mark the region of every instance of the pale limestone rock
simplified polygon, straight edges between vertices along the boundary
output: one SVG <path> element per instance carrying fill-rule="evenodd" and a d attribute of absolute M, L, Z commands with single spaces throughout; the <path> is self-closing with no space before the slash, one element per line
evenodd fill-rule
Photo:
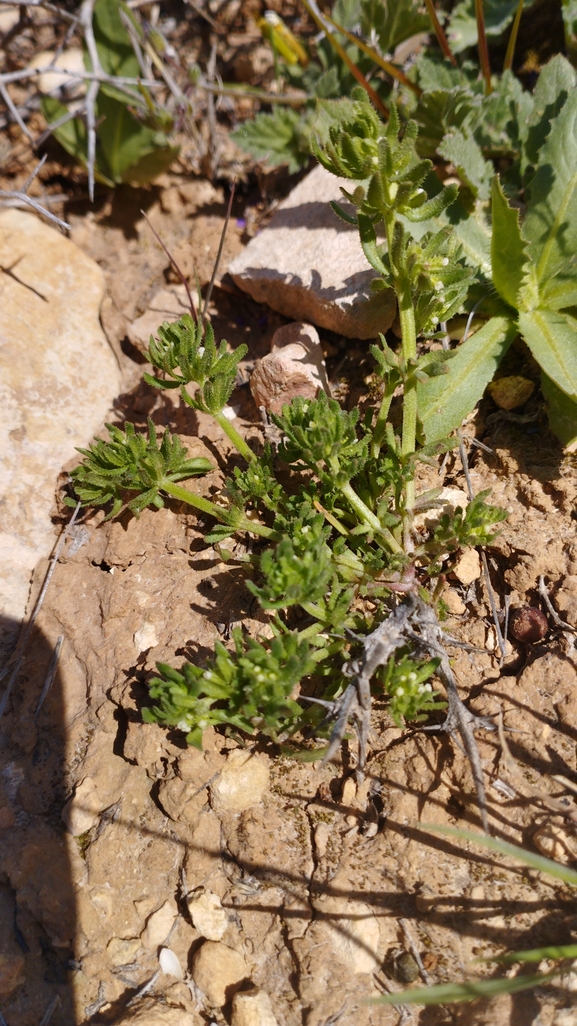
<path fill-rule="evenodd" d="M 174 899 L 167 899 L 160 907 L 148 917 L 145 930 L 142 933 L 140 938 L 144 947 L 151 950 L 158 948 L 166 939 L 178 915 L 178 910 Z"/>
<path fill-rule="evenodd" d="M 140 939 L 136 938 L 126 938 L 113 937 L 107 945 L 106 950 L 110 963 L 114 966 L 121 965 L 125 965 L 134 961 L 138 953 L 143 948 Z"/>
<path fill-rule="evenodd" d="M 174 977 L 181 981 L 184 977 L 183 971 L 178 958 L 174 952 L 169 947 L 163 947 L 159 954 L 159 961 L 160 967 L 163 973 Z"/>
<path fill-rule="evenodd" d="M 256 405 L 276 414 L 280 414 L 283 406 L 297 396 L 314 399 L 320 388 L 329 393 L 329 388 L 323 354 L 318 333 L 314 327 L 304 322 L 295 322 L 278 329 L 273 336 L 270 352 L 259 362 L 250 379 L 250 386 Z"/>
<path fill-rule="evenodd" d="M 463 615 L 466 611 L 466 606 L 457 591 L 451 588 L 445 588 L 442 597 L 449 613 L 453 615 Z"/>
<path fill-rule="evenodd" d="M 97 318 L 104 289 L 104 275 L 98 265 L 55 229 L 38 220 L 37 216 L 14 209 L 0 210 L 0 267 L 12 269 L 10 274 L 0 272 L 0 402 L 3 414 L 0 429 L 0 449 L 3 458 L 0 473 L 0 502 L 3 510 L 0 531 L 0 614 L 17 622 L 22 619 L 28 598 L 31 574 L 39 559 L 48 555 L 55 541 L 54 528 L 50 518 L 57 477 L 64 463 L 76 456 L 75 446 L 86 446 L 100 428 L 120 387 L 120 371 Z M 0 641 L 4 652 L 13 643 L 17 626 Z"/>
<path fill-rule="evenodd" d="M 453 515 L 458 507 L 465 510 L 469 502 L 468 493 L 461 489 L 450 487 L 444 487 L 435 501 L 438 505 L 431 509 L 416 514 L 414 518 L 414 527 L 418 530 L 425 529 L 430 530 L 434 530 L 439 523 L 441 517 L 445 514 Z"/>
<path fill-rule="evenodd" d="M 266 992 L 255 987 L 249 990 L 236 993 L 233 998 L 232 1005 L 232 1015 L 231 1020 L 232 1026 L 278 1026 L 278 1021 L 274 1014 L 270 997 Z"/>
<path fill-rule="evenodd" d="M 218 813 L 230 812 L 239 813 L 260 802 L 268 785 L 269 779 L 269 767 L 268 760 L 239 749 L 230 752 L 225 765 L 219 776 L 210 789 L 212 808 Z"/>
<path fill-rule="evenodd" d="M 163 289 L 156 293 L 145 313 L 135 320 L 128 326 L 127 333 L 130 342 L 142 352 L 146 352 L 149 347 L 151 335 L 156 336 L 158 328 L 166 321 L 171 322 L 178 320 L 186 313 L 190 313 L 190 302 L 183 284 Z M 197 313 L 198 301 L 198 295 L 191 290 L 194 307 Z"/>
<path fill-rule="evenodd" d="M 18 22 L 20 17 L 20 8 L 13 6 L 3 6 L 0 9 L 0 35 L 4 35 L 10 31 Z"/>
<path fill-rule="evenodd" d="M 263 302 L 288 317 L 298 317 L 351 338 L 373 338 L 390 328 L 396 312 L 396 302 L 392 289 L 376 295 L 370 292 L 370 283 L 377 276 L 363 254 L 357 229 L 340 220 L 328 203 L 334 199 L 345 207 L 350 206 L 340 192 L 340 185 L 350 188 L 350 182 L 336 178 L 319 165 L 304 178 L 278 208 L 269 224 L 230 265 L 229 270 L 236 284 L 259 302 Z"/>
<path fill-rule="evenodd" d="M 338 898 L 327 903 L 326 911 L 331 913 L 325 925 L 332 949 L 339 960 L 346 964 L 354 974 L 373 973 L 380 964 L 378 953 L 380 935 L 378 921 L 369 905 L 365 903 Z M 326 907 L 323 903 L 323 913 Z"/>
<path fill-rule="evenodd" d="M 467 586 L 477 579 L 481 576 L 481 563 L 480 556 L 476 549 L 468 549 L 462 555 L 452 570 L 452 575 L 462 584 Z"/>
<path fill-rule="evenodd" d="M 193 960 L 192 975 L 196 985 L 206 997 L 210 1004 L 215 1007 L 222 1007 L 230 1002 L 234 994 L 249 976 L 248 966 L 242 954 L 230 948 L 221 942 L 213 942 L 207 940 L 196 953 Z"/>
<path fill-rule="evenodd" d="M 38 88 L 41 93 L 54 95 L 61 99 L 65 99 L 72 95 L 77 96 L 84 95 L 86 91 L 86 85 L 83 79 L 65 74 L 66 70 L 80 76 L 85 70 L 83 51 L 78 47 L 71 47 L 55 57 L 54 51 L 42 51 L 34 56 L 28 67 L 36 69 L 53 65 L 56 70 L 43 72 L 37 79 Z"/>
<path fill-rule="evenodd" d="M 192 893 L 187 900 L 187 905 L 194 926 L 203 937 L 211 941 L 220 941 L 226 931 L 228 923 L 226 913 L 222 906 L 220 898 L 209 890 L 200 894 Z"/>
<path fill-rule="evenodd" d="M 86 777 L 76 788 L 75 793 L 62 810 L 61 817 L 69 833 L 76 837 L 81 835 L 92 828 L 96 823 L 100 814 L 104 807 L 95 782 L 92 778 Z"/>
<path fill-rule="evenodd" d="M 539 826 L 533 835 L 532 839 L 539 852 L 546 857 L 562 864 L 571 864 L 577 859 L 577 840 L 574 835 L 558 824 L 548 821 Z"/>
<path fill-rule="evenodd" d="M 158 634 L 156 626 L 149 621 L 145 621 L 141 628 L 135 632 L 133 640 L 138 654 L 147 651 L 151 648 L 158 646 L 159 642 Z"/>

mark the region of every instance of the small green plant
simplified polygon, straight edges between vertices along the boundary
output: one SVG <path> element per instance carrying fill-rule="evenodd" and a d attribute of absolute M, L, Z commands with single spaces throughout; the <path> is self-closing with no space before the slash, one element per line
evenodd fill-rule
<path fill-rule="evenodd" d="M 550 981 L 562 974 L 577 957 L 577 944 L 562 944 L 521 951 L 513 951 L 501 956 L 476 960 L 509 965 L 537 963 L 547 960 L 555 963 L 551 970 L 545 973 L 469 981 L 462 983 L 452 982 L 435 986 L 421 987 L 398 993 L 391 994 L 375 999 L 373 1003 L 403 1005 L 415 1004 L 424 1005 L 434 1005 L 470 1001 L 480 998 L 488 999 L 503 994 L 513 994 L 523 990 L 537 987 Z M 577 874 L 575 870 L 529 851 L 498 839 L 451 827 L 431 826 L 425 829 L 474 843 L 499 854 L 517 859 L 530 868 L 539 871 L 572 887 L 577 887 Z"/>
<path fill-rule="evenodd" d="M 395 355 L 383 339 L 374 351 L 384 390 L 381 404 L 360 417 L 358 408 L 347 412 L 322 392 L 313 400 L 298 398 L 272 418 L 281 438 L 275 454 L 269 446 L 257 457 L 224 414 L 245 347 L 229 352 L 224 341 L 217 348 L 212 329 L 186 315 L 175 323 L 161 325 L 147 355 L 156 371 L 145 379 L 158 389 L 178 389 L 184 404 L 213 416 L 245 462 L 244 468 L 236 466 L 216 502 L 181 486 L 185 478 L 208 472 L 209 460 L 188 458 L 180 442 L 166 430 L 161 441 L 152 422 L 146 438 L 131 427 L 109 427 L 110 440 L 95 440 L 72 475 L 76 495 L 85 506 L 110 505 L 110 517 L 127 508 L 136 514 L 171 497 L 188 504 L 215 522 L 205 530 L 206 541 L 219 547 L 221 559 L 236 560 L 247 569 L 246 585 L 268 616 L 273 638 L 252 639 L 235 630 L 233 652 L 217 643 L 214 658 L 203 667 L 186 662 L 179 670 L 161 663 L 149 690 L 153 703 L 144 713 L 146 719 L 184 730 L 190 743 L 201 747 L 203 730 L 213 724 L 252 734 L 258 731 L 281 743 L 301 729 L 330 739 L 326 752 L 331 755 L 353 718 L 361 737 L 360 771 L 364 762 L 371 687 L 397 724 L 419 721 L 445 706 L 431 680 L 439 675 L 449 691 L 449 730 L 459 701 L 447 658 L 438 654 L 443 635 L 422 585 L 436 576 L 440 550 L 448 554 L 463 546 L 488 542 L 504 512 L 487 504 L 483 495 L 451 520 L 441 517 L 436 535 L 418 539 L 413 530 L 414 510 L 435 504 L 438 491 L 415 494 L 415 471 L 418 463 L 446 450 L 449 443 L 419 444 L 417 382 L 439 371 L 443 361 L 416 352 L 416 327 L 433 321 L 465 294 L 471 274 L 457 262 L 445 233 L 415 247 L 399 221 L 406 211 L 416 215 L 442 209 L 445 195 L 424 206 L 418 188 L 428 162 L 420 162 L 390 124 L 388 138 L 378 151 L 398 189 L 389 188 L 390 231 L 398 250 L 398 263 L 386 268 L 403 302 L 403 353 Z M 397 437 L 388 418 L 392 394 L 400 383 L 404 391 L 402 434 Z M 252 552 L 237 557 L 223 546 L 227 538 L 240 533 L 261 539 Z M 447 291 L 436 289 L 437 275 L 446 275 Z"/>
<path fill-rule="evenodd" d="M 84 52 L 86 71 L 101 71 L 106 77 L 99 85 L 93 104 L 94 121 L 96 126 L 96 149 L 92 163 L 95 179 L 109 187 L 125 182 L 140 184 L 152 181 L 171 164 L 178 154 L 179 148 L 169 144 L 166 132 L 172 128 L 171 120 L 161 108 L 157 106 L 144 86 L 128 88 L 123 82 L 127 79 L 137 83 L 142 74 L 127 24 L 136 38 L 143 33 L 131 9 L 120 0 L 97 0 L 93 8 L 92 27 L 96 54 L 101 68 L 94 68 L 89 49 L 85 42 Z M 89 132 L 86 118 L 72 116 L 74 112 L 55 97 L 47 96 L 42 99 L 42 110 L 54 136 L 67 152 L 85 166 L 91 165 Z"/>

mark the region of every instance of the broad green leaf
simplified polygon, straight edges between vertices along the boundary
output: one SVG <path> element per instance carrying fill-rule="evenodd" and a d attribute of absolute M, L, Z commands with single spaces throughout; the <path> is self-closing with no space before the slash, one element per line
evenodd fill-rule
<path fill-rule="evenodd" d="M 519 291 L 523 282 L 524 268 L 527 258 L 526 249 L 521 236 L 518 211 L 510 208 L 502 190 L 498 176 L 495 176 L 492 183 L 492 231 L 491 254 L 493 277 L 493 282 L 500 296 L 511 306 L 516 309 L 519 305 Z"/>
<path fill-rule="evenodd" d="M 490 184 L 493 173 L 493 165 L 484 159 L 480 146 L 472 135 L 466 129 L 448 132 L 438 147 L 439 154 L 455 166 L 460 178 L 471 190 L 474 196 L 483 199 L 487 199 L 490 191 Z"/>
<path fill-rule="evenodd" d="M 131 184 L 144 184 L 152 182 L 169 167 L 178 156 L 180 147 L 176 146 L 162 145 L 160 144 L 142 155 L 135 163 L 130 165 L 122 174 L 122 181 Z"/>
<path fill-rule="evenodd" d="M 85 167 L 87 166 L 87 133 L 85 121 L 80 118 L 74 118 L 58 128 L 54 129 L 52 133 L 63 148 L 76 160 Z M 67 108 L 54 97 L 44 96 L 41 102 L 42 111 L 49 125 L 67 113 Z M 97 159 L 95 164 L 94 173 L 96 181 L 109 187 L 114 187 L 115 183 L 102 169 Z"/>
<path fill-rule="evenodd" d="M 454 66 L 439 54 L 435 55 L 433 51 L 425 49 L 415 58 L 415 67 L 417 71 L 417 81 L 421 88 L 426 92 L 438 90 L 451 90 L 458 87 L 462 87 L 482 96 L 484 92 L 484 86 L 478 75 L 478 66 L 470 61 L 465 61 L 459 66 Z"/>
<path fill-rule="evenodd" d="M 546 374 L 542 374 L 541 387 L 545 399 L 549 422 L 551 429 L 564 447 L 571 451 L 577 450 L 577 404 L 555 385 Z"/>
<path fill-rule="evenodd" d="M 569 314 L 545 309 L 537 309 L 528 313 L 519 312 L 519 330 L 530 349 L 533 356 L 544 372 L 573 402 L 577 402 L 577 319 Z"/>
<path fill-rule="evenodd" d="M 536 270 L 541 306 L 559 310 L 577 304 L 577 90 L 573 89 L 560 113 L 556 118 L 540 153 L 538 166 L 531 184 L 528 208 L 522 231 L 523 237 L 529 244 L 529 253 Z"/>
<path fill-rule="evenodd" d="M 533 110 L 533 98 L 522 86 L 518 79 L 509 71 L 505 71 L 497 81 L 491 94 L 483 97 L 481 103 L 468 122 L 468 126 L 484 152 L 488 153 L 493 160 L 499 155 L 519 155 L 528 132 L 527 121 Z"/>
<path fill-rule="evenodd" d="M 487 216 L 487 204 L 477 200 L 472 210 L 467 210 L 461 201 L 458 199 L 448 210 L 445 215 L 446 220 L 439 219 L 441 223 L 449 223 L 453 228 L 460 242 L 464 257 L 468 265 L 476 271 L 478 277 L 490 278 L 491 272 L 491 231 Z"/>
<path fill-rule="evenodd" d="M 571 64 L 559 53 L 547 63 L 541 71 L 533 94 L 534 106 L 528 121 L 528 134 L 525 146 L 525 162 L 533 165 L 537 164 L 541 148 L 550 132 L 552 123 L 563 107 L 570 93 L 577 83 L 577 76 Z M 576 12 L 577 19 L 577 0 L 575 0 Z"/>
<path fill-rule="evenodd" d="M 416 34 L 429 31 L 431 27 L 429 16 L 423 12 L 419 3 L 412 0 L 361 0 L 361 31 L 366 38 L 370 38 L 372 34 L 376 34 L 381 52 L 391 55 L 399 44 L 410 37 Z"/>
<path fill-rule="evenodd" d="M 244 123 L 230 135 L 237 144 L 257 160 L 265 160 L 271 168 L 286 164 L 291 174 L 306 166 L 310 158 L 310 148 L 305 144 L 306 122 L 302 122 L 302 114 L 291 108 L 278 108 L 271 113 L 259 114 L 253 119 Z"/>
<path fill-rule="evenodd" d="M 113 76 L 122 76 L 138 78 L 141 74 L 140 68 L 127 30 L 122 21 L 120 11 L 124 12 L 126 17 L 133 21 L 132 14 L 127 6 L 118 0 L 97 0 L 93 14 L 93 28 L 100 61 L 104 71 Z"/>
<path fill-rule="evenodd" d="M 130 181 L 149 181 L 167 167 L 179 150 L 167 146 L 167 141 L 164 134 L 140 124 L 127 109 L 126 105 L 100 91 L 97 99 L 96 108 L 100 123 L 97 131 L 98 160 L 101 167 L 105 168 L 115 182 Z M 144 173 L 147 165 L 151 176 L 145 180 Z"/>
<path fill-rule="evenodd" d="M 515 323 L 507 316 L 494 317 L 459 347 L 448 364 L 449 374 L 431 378 L 426 382 L 417 386 L 418 410 L 427 444 L 445 437 L 458 427 L 476 405 L 517 333 Z"/>
<path fill-rule="evenodd" d="M 577 887 L 577 871 L 547 858 L 510 843 L 488 835 L 453 827 L 428 824 L 421 824 L 423 830 L 448 836 L 468 840 L 494 852 L 518 859 L 531 868 L 548 874 L 566 883 Z"/>
<path fill-rule="evenodd" d="M 419 99 L 412 118 L 419 125 L 419 133 L 416 144 L 419 155 L 423 157 L 434 157 L 443 138 L 449 130 L 460 128 L 473 110 L 481 104 L 482 100 L 481 96 L 468 87 L 459 86 L 451 89 L 438 89 L 423 93 Z"/>
<path fill-rule="evenodd" d="M 477 27 L 474 0 L 462 0 L 454 8 L 451 17 L 448 35 L 451 48 L 455 54 L 477 44 Z M 486 35 L 491 36 L 500 35 L 512 20 L 518 5 L 518 0 L 484 0 L 483 4 Z M 525 8 L 529 8 L 534 0 L 525 0 Z"/>
<path fill-rule="evenodd" d="M 402 1005 L 413 1004 L 434 1005 L 475 1000 L 479 998 L 488 999 L 503 994 L 512 994 L 538 986 L 554 978 L 562 970 L 558 969 L 550 973 L 527 976 L 522 975 L 512 978 L 503 978 L 461 983 L 451 983 L 413 989 L 401 992 L 390 993 L 371 1000 L 371 1003 Z"/>

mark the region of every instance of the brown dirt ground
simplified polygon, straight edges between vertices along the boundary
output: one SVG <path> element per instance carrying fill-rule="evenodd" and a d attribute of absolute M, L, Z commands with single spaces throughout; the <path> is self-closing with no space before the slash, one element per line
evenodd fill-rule
<path fill-rule="evenodd" d="M 228 918 L 224 942 L 245 956 L 251 981 L 270 993 L 280 1026 L 386 1026 L 408 1021 L 395 1008 L 366 1004 L 366 998 L 404 986 L 405 922 L 433 983 L 461 979 L 475 957 L 577 940 L 577 913 L 573 894 L 562 885 L 466 843 L 427 834 L 422 824 L 445 824 L 480 829 L 475 790 L 466 758 L 450 738 L 394 728 L 384 709 L 376 709 L 366 783 L 354 783 L 354 743 L 344 744 L 340 760 L 328 766 L 295 762 L 252 739 L 246 743 L 270 768 L 270 783 L 261 801 L 240 813 L 218 812 L 206 783 L 220 773 L 237 741 L 209 732 L 204 755 L 185 747 L 180 736 L 140 721 L 147 680 L 157 660 L 203 659 L 234 622 L 256 635 L 264 626 L 239 569 L 232 569 L 204 544 L 196 517 L 175 506 L 105 525 L 99 513 L 78 525 L 54 574 L 20 677 L 13 708 L 4 725 L 0 809 L 7 869 L 0 881 L 0 980 L 24 980 L 1 1005 L 8 1026 L 37 1026 L 56 994 L 61 999 L 51 1018 L 53 1025 L 175 1022 L 168 1013 L 175 1008 L 190 1025 L 230 1022 L 230 1007 L 210 1008 L 193 987 L 162 974 L 140 1004 L 129 1003 L 158 968 L 157 949 L 140 941 L 148 917 L 168 901 L 177 914 L 169 942 L 187 972 L 203 939 L 190 920 L 185 892 L 204 887 L 220 897 Z M 447 619 L 450 632 L 487 652 L 470 655 L 454 650 L 454 665 L 462 695 L 476 714 L 502 715 L 521 778 L 511 775 L 495 733 L 478 735 L 487 786 L 491 832 L 534 849 L 536 831 L 552 836 L 552 855 L 573 864 L 577 847 L 569 822 L 532 797 L 532 789 L 559 796 L 567 792 L 554 776 L 576 782 L 577 677 L 572 636 L 555 629 L 533 650 L 515 649 L 504 671 L 499 670 L 485 582 L 481 578 L 466 588 L 453 581 L 467 612 Z M 210 419 L 179 408 L 141 383 L 142 358 L 126 340 L 126 328 L 170 277 L 168 262 L 139 212 L 142 208 L 189 275 L 207 285 L 226 211 L 224 191 L 184 172 L 166 175 L 153 187 L 104 195 L 91 211 L 80 196 L 68 212 L 74 241 L 102 265 L 109 283 L 101 318 L 124 374 L 124 389 L 109 417 L 143 425 L 147 416 L 178 431 L 192 455 L 207 453 L 220 467 L 197 487 L 218 490 L 229 445 Z M 537 579 L 544 574 L 561 617 L 577 624 L 576 475 L 542 420 L 522 424 L 505 419 L 487 399 L 467 429 L 492 451 L 476 450 L 471 464 L 474 488 L 492 488 L 492 501 L 507 508 L 509 517 L 488 554 L 495 591 L 516 605 L 538 602 Z M 411 1021 L 424 1025 L 568 1026 L 574 979 L 565 983 L 473 1005 L 416 1010 Z M 224 278 L 209 308 L 217 336 L 251 347 L 243 366 L 246 380 L 283 318 L 229 289 Z M 366 346 L 320 332 L 330 356 L 328 369 L 346 402 L 358 402 L 372 367 Z M 290 183 L 277 174 L 239 191 L 225 249 L 224 267 L 245 241 L 234 219 L 261 219 Z M 87 779 L 98 796 L 91 825 L 75 837 L 63 830 L 62 807 Z M 231 398 L 246 437 L 261 437 L 257 412 L 245 385 Z M 66 638 L 54 687 L 35 723 L 34 715 L 56 639 Z M 48 190 L 75 185 L 69 167 L 44 169 Z M 441 483 L 463 488 L 461 465 L 450 456 Z M 32 605 L 47 569 L 43 563 L 34 577 Z"/>

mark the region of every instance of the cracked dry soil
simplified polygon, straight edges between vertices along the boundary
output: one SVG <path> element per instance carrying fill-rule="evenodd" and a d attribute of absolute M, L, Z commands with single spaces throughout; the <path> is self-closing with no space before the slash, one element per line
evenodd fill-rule
<path fill-rule="evenodd" d="M 395 728 L 383 708 L 374 711 L 366 783 L 355 784 L 353 741 L 331 765 L 294 762 L 255 740 L 240 742 L 208 731 L 203 754 L 186 747 L 179 735 L 140 721 L 147 680 L 157 660 L 202 659 L 234 621 L 254 635 L 266 626 L 238 570 L 222 563 L 214 550 L 205 546 L 196 518 L 173 507 L 106 524 L 94 514 L 74 531 L 56 570 L 19 678 L 18 692 L 4 732 L 13 739 L 4 764 L 0 808 L 5 844 L 5 874 L 0 883 L 1 978 L 23 981 L 2 1004 L 7 1023 L 36 1026 L 57 994 L 53 1025 L 123 1023 L 193 1026 L 231 1021 L 231 993 L 254 985 L 268 993 L 279 1026 L 387 1026 L 405 1021 L 395 1008 L 366 1004 L 366 998 L 408 985 L 406 922 L 432 982 L 460 979 L 474 957 L 571 940 L 577 938 L 577 912 L 572 894 L 561 885 L 474 847 L 426 834 L 423 823 L 480 827 L 468 761 L 448 737 Z M 576 781 L 577 675 L 571 636 L 554 629 L 534 649 L 518 649 L 500 672 L 485 583 L 480 577 L 467 587 L 451 582 L 466 611 L 447 618 L 449 632 L 487 651 L 483 654 L 451 653 L 461 695 L 478 715 L 503 714 L 512 753 L 522 767 L 521 782 L 509 774 L 495 733 L 479 733 L 492 834 L 534 848 L 537 841 L 563 862 L 577 859 L 577 845 L 566 823 L 530 797 L 530 785 L 557 796 L 565 792 L 553 775 Z M 502 420 L 489 399 L 468 429 L 493 451 L 477 451 L 471 463 L 474 488 L 492 487 L 492 500 L 510 513 L 488 555 L 497 594 L 511 593 L 513 606 L 537 601 L 538 575 L 544 574 L 561 617 L 577 623 L 576 474 L 544 427 Z M 128 240 L 109 211 L 99 219 L 76 221 L 76 241 L 103 263 L 111 284 L 104 322 L 124 368 L 126 389 L 111 416 L 172 424 L 193 455 L 208 454 L 222 463 L 228 444 L 208 418 L 172 408 L 168 398 L 137 383 L 142 369 L 121 347 L 126 322 L 142 312 L 166 269 L 141 228 Z M 412 1021 L 427 1026 L 448 1023 L 568 1026 L 572 993 L 552 986 L 487 1003 L 415 1010 Z M 252 344 L 246 367 L 263 353 L 281 318 L 248 301 L 216 290 L 212 318 L 218 335 Z M 331 337 L 346 371 L 354 371 L 350 397 L 355 402 L 370 367 L 365 352 Z M 195 926 L 185 898 L 205 895 L 225 913 L 213 938 Z M 233 399 L 244 435 L 255 440 L 261 431 L 248 389 L 240 387 Z M 160 974 L 140 1001 L 133 998 L 157 972 L 159 947 L 166 943 L 177 956 L 186 979 Z M 65 638 L 55 684 L 36 721 L 35 712 L 57 636 Z M 151 215 L 169 243 L 184 214 L 157 200 Z M 223 944 L 239 956 L 235 980 L 218 974 Z M 464 486 L 458 458 L 449 458 L 442 484 Z M 247 754 L 249 768 L 237 789 L 221 786 Z M 194 486 L 213 490 L 223 480 L 220 469 Z M 200 970 L 199 951 L 212 942 L 215 958 Z M 47 569 L 45 563 L 34 576 L 32 603 Z"/>

